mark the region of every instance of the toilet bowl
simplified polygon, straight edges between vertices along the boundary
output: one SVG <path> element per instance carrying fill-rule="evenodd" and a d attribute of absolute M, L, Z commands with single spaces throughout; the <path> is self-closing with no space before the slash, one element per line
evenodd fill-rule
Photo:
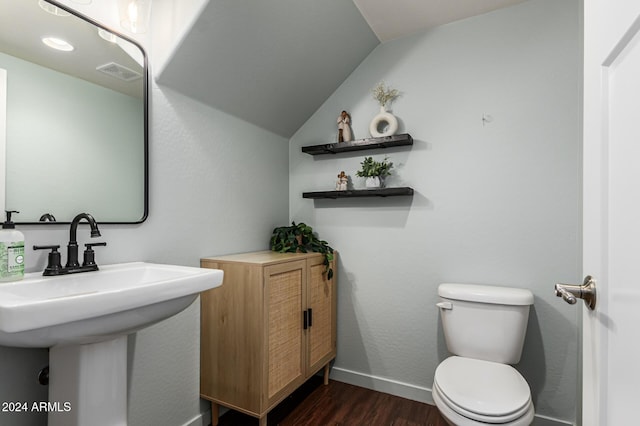
<path fill-rule="evenodd" d="M 432 394 L 436 405 L 449 424 L 457 426 L 467 426 L 487 424 L 510 426 L 523 426 L 530 425 L 534 416 L 534 409 L 528 384 L 520 374 L 512 366 L 482 360 L 453 356 L 440 363 L 436 370 Z"/>
<path fill-rule="evenodd" d="M 435 371 L 432 395 L 436 406 L 450 425 L 461 426 L 495 425 L 508 426 L 527 426 L 533 422 L 535 412 L 528 383 L 520 373 L 509 364 L 517 364 L 521 357 L 530 306 L 533 302 L 533 295 L 529 290 L 507 287 L 466 284 L 441 284 L 437 290 L 441 300 L 437 305 L 440 310 L 447 349 L 453 354 L 440 363 Z"/>

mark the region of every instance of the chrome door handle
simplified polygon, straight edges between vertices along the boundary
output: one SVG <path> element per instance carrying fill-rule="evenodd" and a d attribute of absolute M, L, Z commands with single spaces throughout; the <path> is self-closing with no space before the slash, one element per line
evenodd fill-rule
<path fill-rule="evenodd" d="M 562 297 L 568 304 L 575 304 L 578 298 L 583 299 L 586 305 L 590 310 L 594 310 L 596 305 L 596 281 L 592 276 L 588 275 L 584 279 L 583 285 L 562 284 L 562 283 L 555 284 L 555 293 L 557 297 Z"/>

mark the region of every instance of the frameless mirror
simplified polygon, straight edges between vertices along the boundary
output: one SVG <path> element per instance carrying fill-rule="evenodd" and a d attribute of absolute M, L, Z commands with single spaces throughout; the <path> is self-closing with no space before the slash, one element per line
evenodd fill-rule
<path fill-rule="evenodd" d="M 0 0 L 0 168 L 0 182 L 0 207 L 21 212 L 13 218 L 18 223 L 61 223 L 69 223 L 78 212 L 89 212 L 101 223 L 139 223 L 146 219 L 148 212 L 148 127 L 147 58 L 142 48 L 132 40 L 58 4 L 41 0 Z"/>

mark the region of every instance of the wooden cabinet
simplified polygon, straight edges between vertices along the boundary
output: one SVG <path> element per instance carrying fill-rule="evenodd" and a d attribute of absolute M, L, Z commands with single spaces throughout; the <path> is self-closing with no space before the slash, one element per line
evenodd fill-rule
<path fill-rule="evenodd" d="M 267 413 L 310 377 L 324 368 L 325 384 L 328 380 L 329 364 L 336 356 L 336 282 L 337 276 L 335 256 L 332 266 L 334 273 L 332 280 L 326 279 L 323 255 L 318 253 L 277 253 L 270 251 L 264 251 L 201 259 L 201 267 L 224 270 L 223 286 L 201 294 L 201 397 L 212 401 L 213 426 L 217 424 L 220 405 L 260 418 L 260 425 L 266 425 Z"/>

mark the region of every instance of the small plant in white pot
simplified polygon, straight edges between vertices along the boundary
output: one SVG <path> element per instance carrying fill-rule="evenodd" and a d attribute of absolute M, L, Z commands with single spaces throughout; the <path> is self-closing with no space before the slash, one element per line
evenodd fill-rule
<path fill-rule="evenodd" d="M 386 157 L 381 161 L 376 161 L 371 157 L 365 157 L 364 161 L 361 164 L 361 169 L 356 172 L 356 176 L 365 178 L 365 186 L 368 188 L 379 188 L 384 187 L 384 180 L 386 176 L 391 175 L 391 170 L 393 166 L 393 163 L 388 161 L 388 157 Z"/>

